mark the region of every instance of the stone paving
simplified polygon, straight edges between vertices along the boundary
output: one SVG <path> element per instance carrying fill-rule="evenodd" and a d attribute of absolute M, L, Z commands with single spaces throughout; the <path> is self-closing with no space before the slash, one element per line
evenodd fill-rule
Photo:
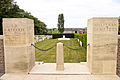
<path fill-rule="evenodd" d="M 29 75 L 21 74 L 6 74 L 2 76 L 1 79 L 4 80 L 120 80 L 120 78 L 116 75 L 33 75 L 27 74 Z"/>
<path fill-rule="evenodd" d="M 4 73 L 0 73 L 0 78 L 3 74 L 4 76 Z"/>
<path fill-rule="evenodd" d="M 56 71 L 56 68 L 55 63 L 51 63 L 39 64 L 37 61 L 35 67 L 31 70 L 30 74 L 11 74 L 13 73 L 5 74 L 3 75 L 0 80 L 2 79 L 3 80 L 120 80 L 120 78 L 116 75 L 90 75 L 89 71 L 86 65 L 86 63 L 65 63 L 65 70 L 63 71 Z M 85 74 L 86 73 L 88 74 Z"/>
<path fill-rule="evenodd" d="M 89 70 L 87 66 L 87 63 L 86 62 L 78 63 L 64 63 L 64 71 L 62 71 L 56 70 L 56 63 L 49 63 L 39 64 L 39 62 L 34 63 L 36 64 L 30 72 L 30 74 L 43 74 L 41 75 L 45 74 L 49 74 L 54 75 L 52 74 L 56 75 L 63 74 L 61 75 L 66 74 L 74 74 L 72 75 L 78 74 L 76 75 L 81 74 L 83 74 L 81 75 L 85 74 L 89 75 L 90 74 Z"/>

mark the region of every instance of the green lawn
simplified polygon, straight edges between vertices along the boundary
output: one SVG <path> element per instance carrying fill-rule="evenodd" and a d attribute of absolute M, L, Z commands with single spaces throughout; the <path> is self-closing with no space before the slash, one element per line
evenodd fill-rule
<path fill-rule="evenodd" d="M 86 60 L 86 49 L 78 50 L 71 50 L 67 48 L 64 46 L 64 62 L 67 63 L 74 63 L 85 62 Z M 69 40 L 63 41 L 65 40 L 60 41 L 56 39 L 47 39 L 43 41 L 36 43 L 35 46 L 39 47 L 41 49 L 47 49 L 53 46 L 59 42 L 61 42 L 68 46 L 72 48 L 80 48 L 78 43 L 77 40 L 71 38 L 71 40 Z M 56 45 L 55 47 L 48 51 L 41 51 L 37 49 L 35 49 L 35 53 L 36 61 L 44 61 L 44 63 L 55 63 L 56 61 Z"/>

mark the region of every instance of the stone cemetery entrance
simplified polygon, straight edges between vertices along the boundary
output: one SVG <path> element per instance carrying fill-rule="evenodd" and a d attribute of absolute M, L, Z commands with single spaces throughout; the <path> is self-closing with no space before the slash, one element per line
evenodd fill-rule
<path fill-rule="evenodd" d="M 92 18 L 88 20 L 87 33 L 87 44 L 89 44 L 87 47 L 87 63 L 77 63 L 80 65 L 76 65 L 76 63 L 68 64 L 62 63 L 64 62 L 63 57 L 64 59 L 63 52 L 63 44 L 57 44 L 57 54 L 56 58 L 57 62 L 58 63 L 51 65 L 51 63 L 40 65 L 39 66 L 39 62 L 35 64 L 35 59 L 34 32 L 34 24 L 33 20 L 28 19 L 24 18 L 4 18 L 3 20 L 3 24 L 4 48 L 5 72 L 8 73 L 27 73 L 36 74 L 36 72 L 34 72 L 34 69 L 38 69 L 37 70 L 41 69 L 40 66 L 43 68 L 42 73 L 43 74 L 47 73 L 43 71 L 43 70 L 47 69 L 49 69 L 50 73 L 54 74 L 78 74 L 116 74 L 117 51 L 118 35 L 118 18 L 106 18 L 102 17 L 104 18 Z M 57 68 L 63 70 L 61 71 L 56 70 L 56 64 L 61 67 L 59 67 Z M 45 65 L 50 65 L 46 67 L 45 66 Z M 52 69 L 49 68 L 51 68 L 52 66 Z"/>
<path fill-rule="evenodd" d="M 31 70 L 30 74 L 55 74 L 53 75 L 58 74 L 56 75 L 61 74 L 90 74 L 90 73 L 87 67 L 85 66 L 87 66 L 85 61 L 81 61 L 84 60 L 85 60 L 86 56 L 85 54 L 86 49 L 84 48 L 80 48 L 78 43 L 77 40 L 76 38 L 76 40 L 71 38 L 72 39 L 68 38 L 66 38 L 63 34 L 63 38 L 53 39 L 47 40 L 49 39 L 43 40 L 45 41 L 41 41 L 37 43 L 35 44 L 37 45 L 33 45 L 36 49 L 36 60 L 39 60 L 36 63 L 35 67 Z M 78 60 L 79 59 L 81 60 Z M 81 62 L 83 63 L 80 63 Z"/>

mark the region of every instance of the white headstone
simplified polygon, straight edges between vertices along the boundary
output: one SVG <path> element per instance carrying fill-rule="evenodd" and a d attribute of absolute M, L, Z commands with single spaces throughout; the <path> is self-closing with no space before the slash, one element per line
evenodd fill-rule
<path fill-rule="evenodd" d="M 82 42 L 80 40 L 80 46 L 82 46 Z"/>
<path fill-rule="evenodd" d="M 65 38 L 65 35 L 63 35 L 63 38 Z"/>

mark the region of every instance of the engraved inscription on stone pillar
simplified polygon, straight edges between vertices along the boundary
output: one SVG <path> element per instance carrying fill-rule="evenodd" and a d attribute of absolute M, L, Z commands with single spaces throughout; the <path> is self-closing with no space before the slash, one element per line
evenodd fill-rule
<path fill-rule="evenodd" d="M 89 68 L 91 73 L 94 74 L 116 74 L 116 62 L 117 50 L 118 34 L 118 18 L 108 18 L 110 17 L 106 18 L 102 17 L 103 18 L 99 17 L 101 18 L 92 18 L 88 20 L 88 26 L 87 31 L 88 29 L 87 38 L 88 41 L 87 41 L 90 45 L 87 50 L 88 54 L 87 52 L 88 58 L 87 57 L 88 66 Z"/>
<path fill-rule="evenodd" d="M 34 47 L 31 46 L 31 43 L 34 44 L 34 21 L 30 19 L 24 18 L 4 18 L 3 21 L 3 31 L 4 37 L 5 53 L 5 66 L 6 64 L 5 69 L 6 73 L 28 73 L 34 65 L 35 63 L 35 51 Z"/>

